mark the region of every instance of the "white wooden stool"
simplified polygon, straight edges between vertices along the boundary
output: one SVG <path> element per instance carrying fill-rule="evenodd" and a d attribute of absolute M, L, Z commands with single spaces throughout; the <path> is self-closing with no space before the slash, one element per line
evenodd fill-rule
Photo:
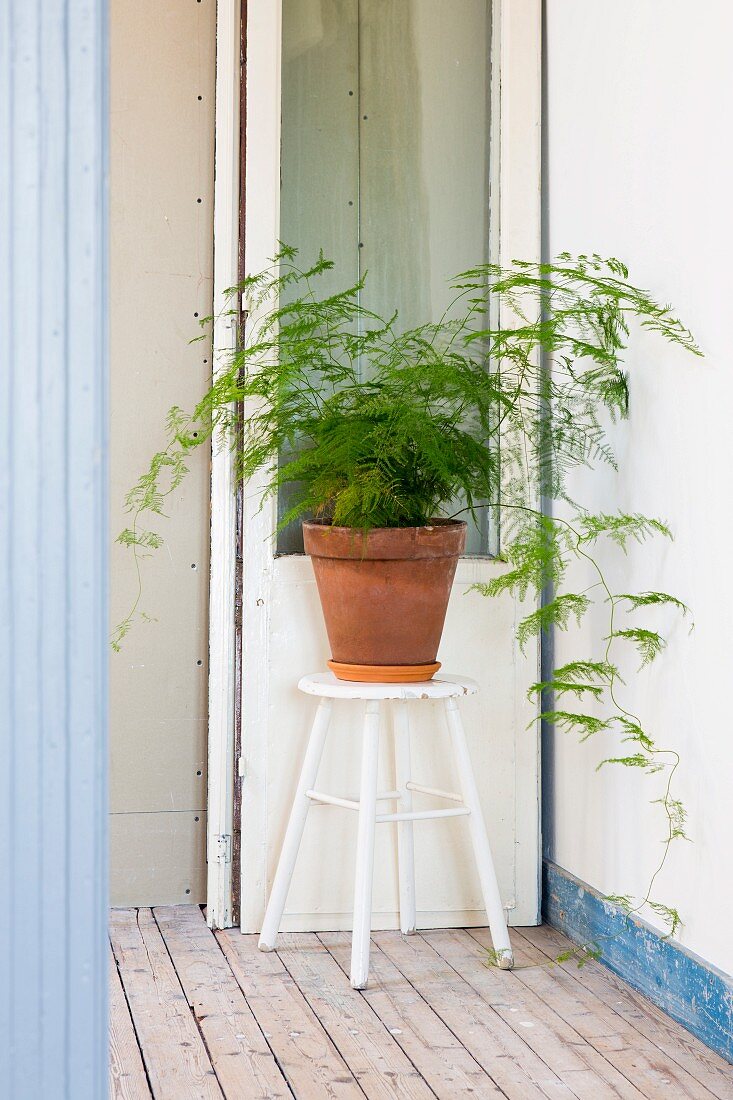
<path fill-rule="evenodd" d="M 509 970 L 514 963 L 490 847 L 457 700 L 479 691 L 473 680 L 442 674 L 430 681 L 410 684 L 354 683 L 338 680 L 331 672 L 304 676 L 298 684 L 299 690 L 320 700 L 313 724 L 259 940 L 260 950 L 274 949 L 309 808 L 313 802 L 342 807 L 359 812 L 356 864 L 350 985 L 357 989 L 365 988 L 368 980 L 375 822 L 397 822 L 400 924 L 403 935 L 416 931 L 413 835 L 413 821 L 467 815 L 488 921 L 499 966 Z M 334 699 L 366 701 L 359 802 L 315 790 L 315 786 Z M 460 794 L 427 787 L 411 781 L 410 740 L 407 705 L 408 700 L 443 700 L 461 790 Z M 379 794 L 377 788 L 380 705 L 387 700 L 391 703 L 394 744 L 396 789 Z M 412 792 L 418 792 L 456 804 L 449 808 L 418 811 L 412 810 Z M 377 802 L 398 802 L 398 812 L 378 813 Z"/>

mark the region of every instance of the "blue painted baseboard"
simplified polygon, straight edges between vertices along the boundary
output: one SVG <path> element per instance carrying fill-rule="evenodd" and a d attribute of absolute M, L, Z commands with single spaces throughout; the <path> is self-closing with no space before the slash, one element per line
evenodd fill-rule
<path fill-rule="evenodd" d="M 627 918 L 618 907 L 604 900 L 600 894 L 552 862 L 545 861 L 543 869 L 543 915 L 546 922 L 579 943 L 597 942 L 602 949 L 604 964 L 728 1061 L 733 1063 L 733 979 L 673 941 L 662 939 L 659 933 L 646 923 L 636 918 Z"/>

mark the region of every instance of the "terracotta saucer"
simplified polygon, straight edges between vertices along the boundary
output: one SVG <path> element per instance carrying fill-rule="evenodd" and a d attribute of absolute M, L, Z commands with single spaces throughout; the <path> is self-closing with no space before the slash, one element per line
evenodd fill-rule
<path fill-rule="evenodd" d="M 346 681 L 366 683 L 408 683 L 429 681 L 441 667 L 440 662 L 416 665 L 370 665 L 350 664 L 328 660 L 328 666 L 338 679 Z"/>

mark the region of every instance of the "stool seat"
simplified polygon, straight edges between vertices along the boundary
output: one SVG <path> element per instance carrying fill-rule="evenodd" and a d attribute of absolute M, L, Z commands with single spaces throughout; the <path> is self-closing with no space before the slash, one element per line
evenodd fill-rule
<path fill-rule="evenodd" d="M 416 916 L 413 825 L 429 819 L 465 817 L 473 848 L 483 897 L 498 965 L 505 970 L 513 967 L 513 955 L 480 800 L 457 700 L 477 693 L 478 685 L 470 678 L 441 674 L 429 681 L 408 683 L 374 683 L 341 681 L 331 671 L 304 676 L 297 685 L 301 692 L 319 698 L 259 939 L 260 950 L 274 949 L 309 808 L 313 803 L 358 813 L 350 983 L 356 989 L 364 989 L 368 980 L 375 825 L 393 822 L 397 831 L 400 927 L 405 936 L 416 931 Z M 364 717 L 360 789 L 359 798 L 318 790 L 316 781 L 335 700 L 362 701 Z M 460 790 L 456 792 L 413 781 L 411 768 L 409 704 L 426 700 L 439 700 L 450 738 Z M 377 786 L 381 710 L 392 715 L 394 789 L 380 793 Z M 452 804 L 422 810 L 413 809 L 413 792 Z M 396 803 L 396 809 L 383 812 L 378 803 Z"/>
<path fill-rule="evenodd" d="M 403 683 L 379 683 L 351 682 L 338 679 L 332 672 L 305 675 L 298 683 L 298 689 L 306 694 L 322 698 L 360 700 L 416 700 L 458 698 L 476 694 L 479 690 L 476 682 L 468 678 L 439 673 L 433 679 L 421 682 Z"/>

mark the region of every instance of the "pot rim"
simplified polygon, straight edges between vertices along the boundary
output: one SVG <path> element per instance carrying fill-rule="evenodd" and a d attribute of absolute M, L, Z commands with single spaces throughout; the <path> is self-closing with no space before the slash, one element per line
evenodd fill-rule
<path fill-rule="evenodd" d="M 300 521 L 303 528 L 325 529 L 334 532 L 354 532 L 368 536 L 375 532 L 407 532 L 429 530 L 436 528 L 467 528 L 467 521 L 437 517 L 428 523 L 414 526 L 399 526 L 371 527 L 365 531 L 360 527 L 334 525 L 326 521 L 314 519 Z"/>
<path fill-rule="evenodd" d="M 467 526 L 466 521 L 437 519 L 433 524 L 413 527 L 394 527 L 372 528 L 365 532 L 360 528 L 336 526 L 318 521 L 303 521 L 305 552 L 315 559 L 347 559 L 353 561 L 401 561 L 421 559 L 458 558 L 465 549 Z"/>

